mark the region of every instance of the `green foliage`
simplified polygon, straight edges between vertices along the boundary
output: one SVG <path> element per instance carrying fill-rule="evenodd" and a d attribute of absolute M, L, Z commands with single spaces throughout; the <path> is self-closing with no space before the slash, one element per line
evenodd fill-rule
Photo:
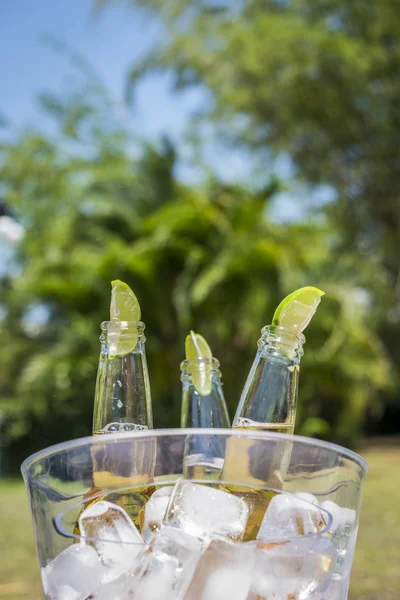
<path fill-rule="evenodd" d="M 335 190 L 337 199 L 322 211 L 337 234 L 331 245 L 331 259 L 338 276 L 355 283 L 355 270 L 359 284 L 368 290 L 368 319 L 373 330 L 377 326 L 381 339 L 395 364 L 400 365 L 400 284 L 398 250 L 400 235 L 400 173 L 398 151 L 400 135 L 398 74 L 400 66 L 398 5 L 390 0 L 233 0 L 169 0 L 130 0 L 130 5 L 163 22 L 165 34 L 143 60 L 132 67 L 131 86 L 152 69 L 164 70 L 174 76 L 177 89 L 201 85 L 207 89 L 211 100 L 204 108 L 202 118 L 208 125 L 213 124 L 216 137 L 236 146 L 241 143 L 255 156 L 284 152 L 290 157 L 296 177 L 310 184 L 328 184 Z M 399 402 L 398 386 L 392 399 Z M 114 0 L 103 0 L 99 5 L 112 4 Z M 198 120 L 193 121 L 193 130 L 197 131 Z"/>
<path fill-rule="evenodd" d="M 341 232 L 337 257 L 343 248 L 352 247 L 363 258 L 375 263 L 380 277 L 388 286 L 377 285 L 370 290 L 381 309 L 383 334 L 386 329 L 388 314 L 398 341 L 400 334 L 398 240 L 400 236 L 399 194 L 400 180 L 398 153 L 400 130 L 398 111 L 400 88 L 397 83 L 400 64 L 400 54 L 397 42 L 400 31 L 397 5 L 389 0 L 372 0 L 367 3 L 350 0 L 262 0 L 219 2 L 185 0 L 153 1 L 131 0 L 131 4 L 161 18 L 165 27 L 165 37 L 132 71 L 133 82 L 149 70 L 161 68 L 174 73 L 177 89 L 200 83 L 211 92 L 212 99 L 203 115 L 207 122 L 211 119 L 228 140 L 235 139 L 250 146 L 253 151 L 283 151 L 289 154 L 298 175 L 308 182 L 331 184 L 337 192 L 338 200 L 329 209 L 329 217 L 336 222 Z"/>
<path fill-rule="evenodd" d="M 42 132 L 28 132 L 1 146 L 0 176 L 4 186 L 6 203 L 26 229 L 17 247 L 16 267 L 1 280 L 0 301 L 6 315 L 0 322 L 1 345 L 0 350 L 0 413 L 3 421 L 2 440 L 15 464 L 29 452 L 57 441 L 90 434 L 95 379 L 99 350 L 99 324 L 108 317 L 111 279 L 122 278 L 136 291 L 145 323 L 156 427 L 179 424 L 180 396 L 179 363 L 184 357 L 184 339 L 190 327 L 202 333 L 210 342 L 214 352 L 221 361 L 228 403 L 232 415 L 255 353 L 260 328 L 270 321 L 277 303 L 291 290 L 309 283 L 323 288 L 328 293 L 309 330 L 301 384 L 298 431 L 349 441 L 361 430 L 366 406 L 379 404 L 379 391 L 386 386 L 390 364 L 380 344 L 367 323 L 368 313 L 363 310 L 363 285 L 374 278 L 374 271 L 361 264 L 351 251 L 342 254 L 342 260 L 331 266 L 332 249 L 337 233 L 320 224 L 277 225 L 268 219 L 268 201 L 276 189 L 276 184 L 258 192 L 210 178 L 204 186 L 192 187 L 179 183 L 174 176 L 175 150 L 166 140 L 157 148 L 144 146 L 135 158 L 131 150 L 136 144 L 127 124 L 104 118 L 102 96 L 90 90 L 84 94 L 86 110 L 76 110 L 76 94 L 63 100 L 62 110 L 53 111 L 59 100 L 47 97 L 46 105 L 56 117 L 59 129 L 54 138 Z M 64 127 L 79 115 L 74 127 Z"/>

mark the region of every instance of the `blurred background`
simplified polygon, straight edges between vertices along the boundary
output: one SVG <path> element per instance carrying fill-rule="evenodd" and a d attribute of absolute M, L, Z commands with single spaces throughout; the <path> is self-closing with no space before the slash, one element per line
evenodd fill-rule
<path fill-rule="evenodd" d="M 227 401 L 232 417 L 254 355 L 261 327 L 270 322 L 275 308 L 284 296 L 302 285 L 317 285 L 327 293 L 309 328 L 302 367 L 296 433 L 338 442 L 361 452 L 371 464 L 353 573 L 350 600 L 394 600 L 400 597 L 399 551 L 400 516 L 400 296 L 400 6 L 398 0 L 296 0 L 78 0 L 1 2 L 0 7 L 0 282 L 0 530 L 8 542 L 0 546 L 0 599 L 39 600 L 41 593 L 25 494 L 19 475 L 19 464 L 30 453 L 60 441 L 90 434 L 95 380 L 99 351 L 99 324 L 109 316 L 110 280 L 118 278 L 130 284 L 138 296 L 146 324 L 147 350 L 156 427 L 178 426 L 181 396 L 179 364 L 184 356 L 184 339 L 190 327 L 205 335 L 221 363 Z"/>

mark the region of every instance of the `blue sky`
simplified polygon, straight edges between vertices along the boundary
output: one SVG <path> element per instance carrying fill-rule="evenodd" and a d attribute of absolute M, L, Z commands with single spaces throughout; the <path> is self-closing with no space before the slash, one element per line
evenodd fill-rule
<path fill-rule="evenodd" d="M 56 90 L 62 87 L 74 71 L 67 59 L 48 47 L 41 39 L 42 34 L 50 33 L 68 43 L 71 49 L 82 55 L 94 68 L 117 101 L 123 101 L 125 79 L 129 68 L 135 59 L 140 58 L 153 43 L 159 32 L 159 28 L 124 5 L 117 3 L 96 16 L 92 14 L 93 0 L 15 0 L 0 3 L 0 80 L 1 84 L 0 111 L 10 117 L 14 125 L 36 124 L 42 120 L 35 101 L 38 92 L 45 90 Z M 165 130 L 176 136 L 180 134 L 185 126 L 189 112 L 199 101 L 198 95 L 190 93 L 176 97 L 171 95 L 167 77 L 148 77 L 141 86 L 132 116 L 135 124 L 148 137 L 156 137 Z"/>
<path fill-rule="evenodd" d="M 93 14 L 94 0 L 17 0 L 6 2 L 0 0 L 0 56 L 4 57 L 0 62 L 0 112 L 5 114 L 16 128 L 30 124 L 46 126 L 45 119 L 38 109 L 37 93 L 47 90 L 55 91 L 63 89 L 75 71 L 66 57 L 56 52 L 43 42 L 43 35 L 50 33 L 55 37 L 66 42 L 72 50 L 85 58 L 95 70 L 116 101 L 123 104 L 126 78 L 129 68 L 155 44 L 160 35 L 160 25 L 121 2 L 117 2 L 99 13 Z M 157 139 L 164 133 L 176 140 L 181 139 L 191 113 L 201 107 L 205 97 L 198 89 L 176 94 L 172 93 L 170 77 L 158 75 L 146 77 L 140 85 L 135 96 L 134 106 L 130 108 L 130 120 L 136 133 L 146 138 Z M 248 173 L 249 165 L 242 153 L 229 151 L 221 159 L 220 150 L 213 159 L 213 148 L 207 148 L 207 153 L 213 166 L 227 179 L 244 179 Z M 187 179 L 196 179 L 197 170 L 181 164 L 179 175 Z M 186 157 L 191 148 L 180 144 L 181 154 Z"/>
<path fill-rule="evenodd" d="M 46 127 L 45 117 L 40 113 L 36 99 L 38 93 L 46 90 L 55 91 L 64 89 L 75 72 L 68 59 L 47 46 L 41 38 L 48 33 L 66 42 L 72 50 L 83 56 L 92 66 L 110 91 L 115 100 L 123 104 L 126 75 L 135 60 L 140 59 L 159 37 L 160 29 L 155 22 L 145 18 L 120 1 L 95 16 L 93 12 L 93 0 L 0 0 L 0 114 L 5 114 L 16 129 L 31 124 Z M 167 76 L 154 75 L 146 78 L 139 86 L 134 107 L 130 109 L 130 120 L 136 132 L 146 138 L 157 139 L 162 133 L 166 133 L 176 140 L 181 139 L 192 111 L 200 107 L 205 98 L 198 89 L 173 95 L 170 82 Z M 206 152 L 210 164 L 226 179 L 236 180 L 245 179 L 249 172 L 249 161 L 242 153 L 231 149 L 226 153 L 207 147 Z M 300 217 L 302 213 L 301 203 L 295 202 L 292 195 L 285 193 L 274 202 L 273 214 L 279 221 Z M 183 163 L 179 172 L 180 176 L 187 179 L 196 178 L 196 169 Z M 286 160 L 281 160 L 277 167 L 278 173 L 286 178 L 291 174 Z M 187 152 L 190 148 L 181 144 L 180 148 Z"/>

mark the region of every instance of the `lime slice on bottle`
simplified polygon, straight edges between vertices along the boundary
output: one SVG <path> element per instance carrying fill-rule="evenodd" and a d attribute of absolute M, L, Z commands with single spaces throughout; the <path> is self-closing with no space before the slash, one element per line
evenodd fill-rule
<path fill-rule="evenodd" d="M 130 322 L 135 321 L 140 321 L 141 315 L 140 305 L 136 296 L 130 287 L 125 283 L 119 280 L 115 280 L 111 282 L 112 287 L 110 309 L 110 322 L 108 326 L 108 339 L 109 353 L 110 357 L 120 356 L 124 356 L 133 351 L 137 344 L 138 338 L 137 330 L 132 325 L 122 328 L 119 322 L 124 321 Z"/>
<path fill-rule="evenodd" d="M 186 337 L 185 346 L 186 359 L 191 365 L 192 381 L 195 388 L 200 395 L 205 396 L 211 394 L 212 384 L 212 352 L 207 342 L 202 336 L 191 331 L 189 335 Z"/>
<path fill-rule="evenodd" d="M 119 280 L 115 280 L 111 282 L 112 288 L 110 310 L 110 320 L 127 321 L 140 321 L 141 315 L 140 305 L 136 296 L 130 287 L 125 283 Z"/>
<path fill-rule="evenodd" d="M 324 292 L 316 287 L 308 286 L 299 289 L 290 294 L 281 301 L 274 314 L 272 324 L 289 329 L 293 329 L 297 332 L 302 332 L 308 325 L 316 311 Z"/>

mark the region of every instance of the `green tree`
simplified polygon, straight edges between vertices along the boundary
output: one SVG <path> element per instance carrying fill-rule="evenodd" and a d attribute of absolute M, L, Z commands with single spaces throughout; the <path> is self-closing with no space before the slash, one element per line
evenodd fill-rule
<path fill-rule="evenodd" d="M 396 282 L 398 270 L 395 248 L 390 247 L 391 234 L 399 231 L 399 172 L 397 154 L 400 125 L 397 108 L 400 98 L 400 90 L 397 81 L 400 59 L 397 41 L 400 30 L 397 3 L 389 0 L 372 0 L 367 4 L 351 0 L 281 0 L 219 1 L 172 0 L 166 3 L 161 0 L 130 0 L 131 5 L 141 7 L 163 18 L 166 34 L 157 47 L 131 71 L 134 80 L 147 69 L 162 68 L 172 70 L 178 88 L 202 83 L 211 91 L 213 100 L 205 110 L 205 117 L 214 119 L 232 135 L 256 148 L 282 150 L 289 153 L 299 171 L 308 181 L 330 183 L 340 193 L 336 213 L 350 222 L 346 229 L 352 244 L 365 250 L 379 243 L 388 243 L 387 267 Z M 101 0 L 98 4 L 109 4 L 114 0 Z"/>
<path fill-rule="evenodd" d="M 331 248 L 337 234 L 324 225 L 312 223 L 283 226 L 271 223 L 268 216 L 269 200 L 279 184 L 257 191 L 225 184 L 210 176 L 201 187 L 185 186 L 174 178 L 175 150 L 167 140 L 156 148 L 138 143 L 127 124 L 112 118 L 111 107 L 100 90 L 89 86 L 61 99 L 49 95 L 43 98 L 44 106 L 57 125 L 56 134 L 28 131 L 0 146 L 0 172 L 6 204 L 26 230 L 17 246 L 15 267 L 0 280 L 0 302 L 6 316 L 0 320 L 1 347 L 0 402 L 2 437 L 14 466 L 31 451 L 61 440 L 90 433 L 94 385 L 99 349 L 99 324 L 108 317 L 111 279 L 119 278 L 128 282 L 138 295 L 145 323 L 156 427 L 179 424 L 180 398 L 179 364 L 184 355 L 184 339 L 190 326 L 207 336 L 221 362 L 229 407 L 233 413 L 253 357 L 260 328 L 271 320 L 274 308 L 284 295 L 303 284 L 319 284 L 328 294 L 309 333 L 302 379 L 299 431 L 349 441 L 360 431 L 365 406 L 378 403 L 379 390 L 386 385 L 389 364 L 375 336 L 366 326 L 366 316 L 357 286 L 361 287 L 374 276 L 368 264 L 362 265 L 350 251 L 332 268 Z"/>
<path fill-rule="evenodd" d="M 390 0 L 372 0 L 366 3 L 358 0 L 240 0 L 236 1 L 188 0 L 131 0 L 130 4 L 163 21 L 165 34 L 142 62 L 132 67 L 131 84 L 152 69 L 166 70 L 174 75 L 177 89 L 201 84 L 210 92 L 211 101 L 204 107 L 203 120 L 213 123 L 219 138 L 224 135 L 229 144 L 234 140 L 251 149 L 253 155 L 285 152 L 290 156 L 296 176 L 310 184 L 328 183 L 337 193 L 337 200 L 324 210 L 336 232 L 340 232 L 333 249 L 333 258 L 340 261 L 347 251 L 357 253 L 360 263 L 368 261 L 376 276 L 368 285 L 371 325 L 378 320 L 380 335 L 396 364 L 400 364 L 400 268 L 398 256 L 398 241 L 400 237 L 400 172 L 398 154 L 400 135 L 398 74 L 400 68 L 398 3 Z M 97 5 L 108 5 L 113 0 L 104 0 Z"/>

